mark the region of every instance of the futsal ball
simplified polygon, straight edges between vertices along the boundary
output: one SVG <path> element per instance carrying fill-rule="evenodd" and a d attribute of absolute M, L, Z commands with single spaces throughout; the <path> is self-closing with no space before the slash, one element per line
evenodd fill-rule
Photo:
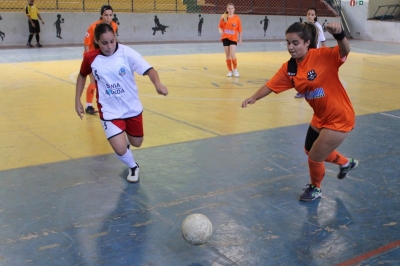
<path fill-rule="evenodd" d="M 212 235 L 212 224 L 208 217 L 202 214 L 196 213 L 190 215 L 186 217 L 182 223 L 181 228 L 183 238 L 189 243 L 195 245 L 201 245 L 207 242 L 207 241 Z"/>

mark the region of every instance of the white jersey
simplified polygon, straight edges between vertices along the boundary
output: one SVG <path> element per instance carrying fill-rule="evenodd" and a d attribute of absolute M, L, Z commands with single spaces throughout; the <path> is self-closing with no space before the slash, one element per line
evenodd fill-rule
<path fill-rule="evenodd" d="M 315 26 L 317 27 L 319 32 L 318 33 L 318 39 L 317 48 L 320 48 L 321 46 L 321 42 L 325 42 L 326 40 L 322 27 L 318 22 L 315 22 Z"/>
<path fill-rule="evenodd" d="M 92 73 L 96 81 L 97 97 L 97 102 L 101 120 L 110 120 L 134 117 L 142 113 L 143 109 L 142 105 L 138 96 L 138 89 L 134 77 L 134 72 L 144 76 L 148 70 L 152 68 L 150 64 L 136 51 L 124 45 L 117 43 L 116 50 L 114 54 L 110 56 L 103 55 L 99 49 L 86 53 L 82 62 L 80 74 L 86 76 Z"/>

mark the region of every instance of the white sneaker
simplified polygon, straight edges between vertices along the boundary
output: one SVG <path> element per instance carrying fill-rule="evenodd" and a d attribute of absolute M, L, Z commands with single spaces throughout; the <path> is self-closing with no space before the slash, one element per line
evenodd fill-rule
<path fill-rule="evenodd" d="M 239 72 L 235 69 L 234 68 L 233 73 L 235 77 L 239 77 Z"/>
<path fill-rule="evenodd" d="M 229 71 L 227 75 L 227 77 L 232 77 L 233 74 L 232 71 Z"/>
<path fill-rule="evenodd" d="M 137 166 L 133 168 L 130 168 L 129 171 L 127 178 L 127 181 L 135 183 L 139 181 L 139 166 L 137 163 Z"/>

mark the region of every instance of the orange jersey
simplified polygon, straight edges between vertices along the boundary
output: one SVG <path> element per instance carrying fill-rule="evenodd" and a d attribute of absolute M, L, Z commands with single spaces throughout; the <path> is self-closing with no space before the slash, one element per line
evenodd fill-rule
<path fill-rule="evenodd" d="M 299 93 L 303 94 L 305 99 L 310 105 L 314 112 L 311 124 L 319 129 L 326 128 L 343 132 L 347 132 L 353 129 L 355 122 L 355 114 L 349 98 L 342 84 L 339 79 L 338 72 L 339 68 L 344 62 L 346 58 L 342 60 L 339 53 L 339 46 L 330 48 L 310 49 L 303 61 L 297 64 L 297 74 L 289 73 L 288 66 L 289 62 L 284 63 L 275 75 L 265 84 L 276 94 L 294 87 Z"/>
<path fill-rule="evenodd" d="M 222 17 L 220 20 L 219 27 L 220 28 L 221 28 L 223 32 L 221 39 L 228 39 L 232 41 L 237 42 L 238 40 L 238 33 L 242 33 L 242 27 L 240 18 L 236 15 L 232 16 L 234 17 L 229 17 L 227 21 L 225 22 Z"/>
<path fill-rule="evenodd" d="M 89 47 L 89 51 L 91 51 L 95 50 L 94 43 L 94 31 L 97 25 L 103 22 L 101 21 L 103 20 L 99 20 L 90 25 L 86 33 L 86 35 L 84 39 L 84 44 Z M 115 33 L 118 29 L 118 26 L 113 20 L 110 25 L 111 25 Z"/>

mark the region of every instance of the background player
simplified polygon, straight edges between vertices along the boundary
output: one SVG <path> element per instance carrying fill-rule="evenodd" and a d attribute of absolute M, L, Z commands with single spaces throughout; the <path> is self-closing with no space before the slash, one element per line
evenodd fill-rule
<path fill-rule="evenodd" d="M 324 35 L 324 32 L 321 25 L 317 22 L 317 12 L 316 8 L 312 7 L 310 7 L 307 12 L 307 21 L 314 24 L 318 29 L 318 37 L 317 48 L 324 47 L 326 47 L 326 42 L 325 44 L 326 39 Z M 300 93 L 295 94 L 295 98 L 300 98 L 304 97 L 304 95 Z"/>
<path fill-rule="evenodd" d="M 28 0 L 28 4 L 25 8 L 25 13 L 28 18 L 29 30 L 30 35 L 29 33 L 28 41 L 26 45 L 29 47 L 33 47 L 32 43 L 31 45 L 31 40 L 33 39 L 33 35 L 35 35 L 36 41 L 37 42 L 36 46 L 39 47 L 43 47 L 40 43 L 40 26 L 38 18 L 43 23 L 41 24 L 45 24 L 40 15 L 38 10 L 34 4 L 34 0 Z"/>
<path fill-rule="evenodd" d="M 242 27 L 240 17 L 234 14 L 235 9 L 233 4 L 230 2 L 227 6 L 227 10 L 221 17 L 219 25 L 219 34 L 221 35 L 221 39 L 223 44 L 226 57 L 226 63 L 229 71 L 227 75 L 229 77 L 236 76 L 234 77 L 239 77 L 239 73 L 237 70 L 237 59 L 235 54 L 236 50 L 237 44 L 242 45 Z"/>
<path fill-rule="evenodd" d="M 86 35 L 84 39 L 84 54 L 95 49 L 94 32 L 95 28 L 98 24 L 103 23 L 110 24 L 115 32 L 119 31 L 118 30 L 118 26 L 113 20 L 113 8 L 109 5 L 103 5 L 101 8 L 101 15 L 100 19 L 91 24 L 87 30 Z M 86 93 L 86 107 L 85 111 L 89 114 L 94 114 L 98 112 L 95 109 L 92 104 L 94 96 L 96 86 L 95 85 L 95 81 L 93 75 L 89 75 L 90 79 L 90 83 L 87 88 Z"/>

